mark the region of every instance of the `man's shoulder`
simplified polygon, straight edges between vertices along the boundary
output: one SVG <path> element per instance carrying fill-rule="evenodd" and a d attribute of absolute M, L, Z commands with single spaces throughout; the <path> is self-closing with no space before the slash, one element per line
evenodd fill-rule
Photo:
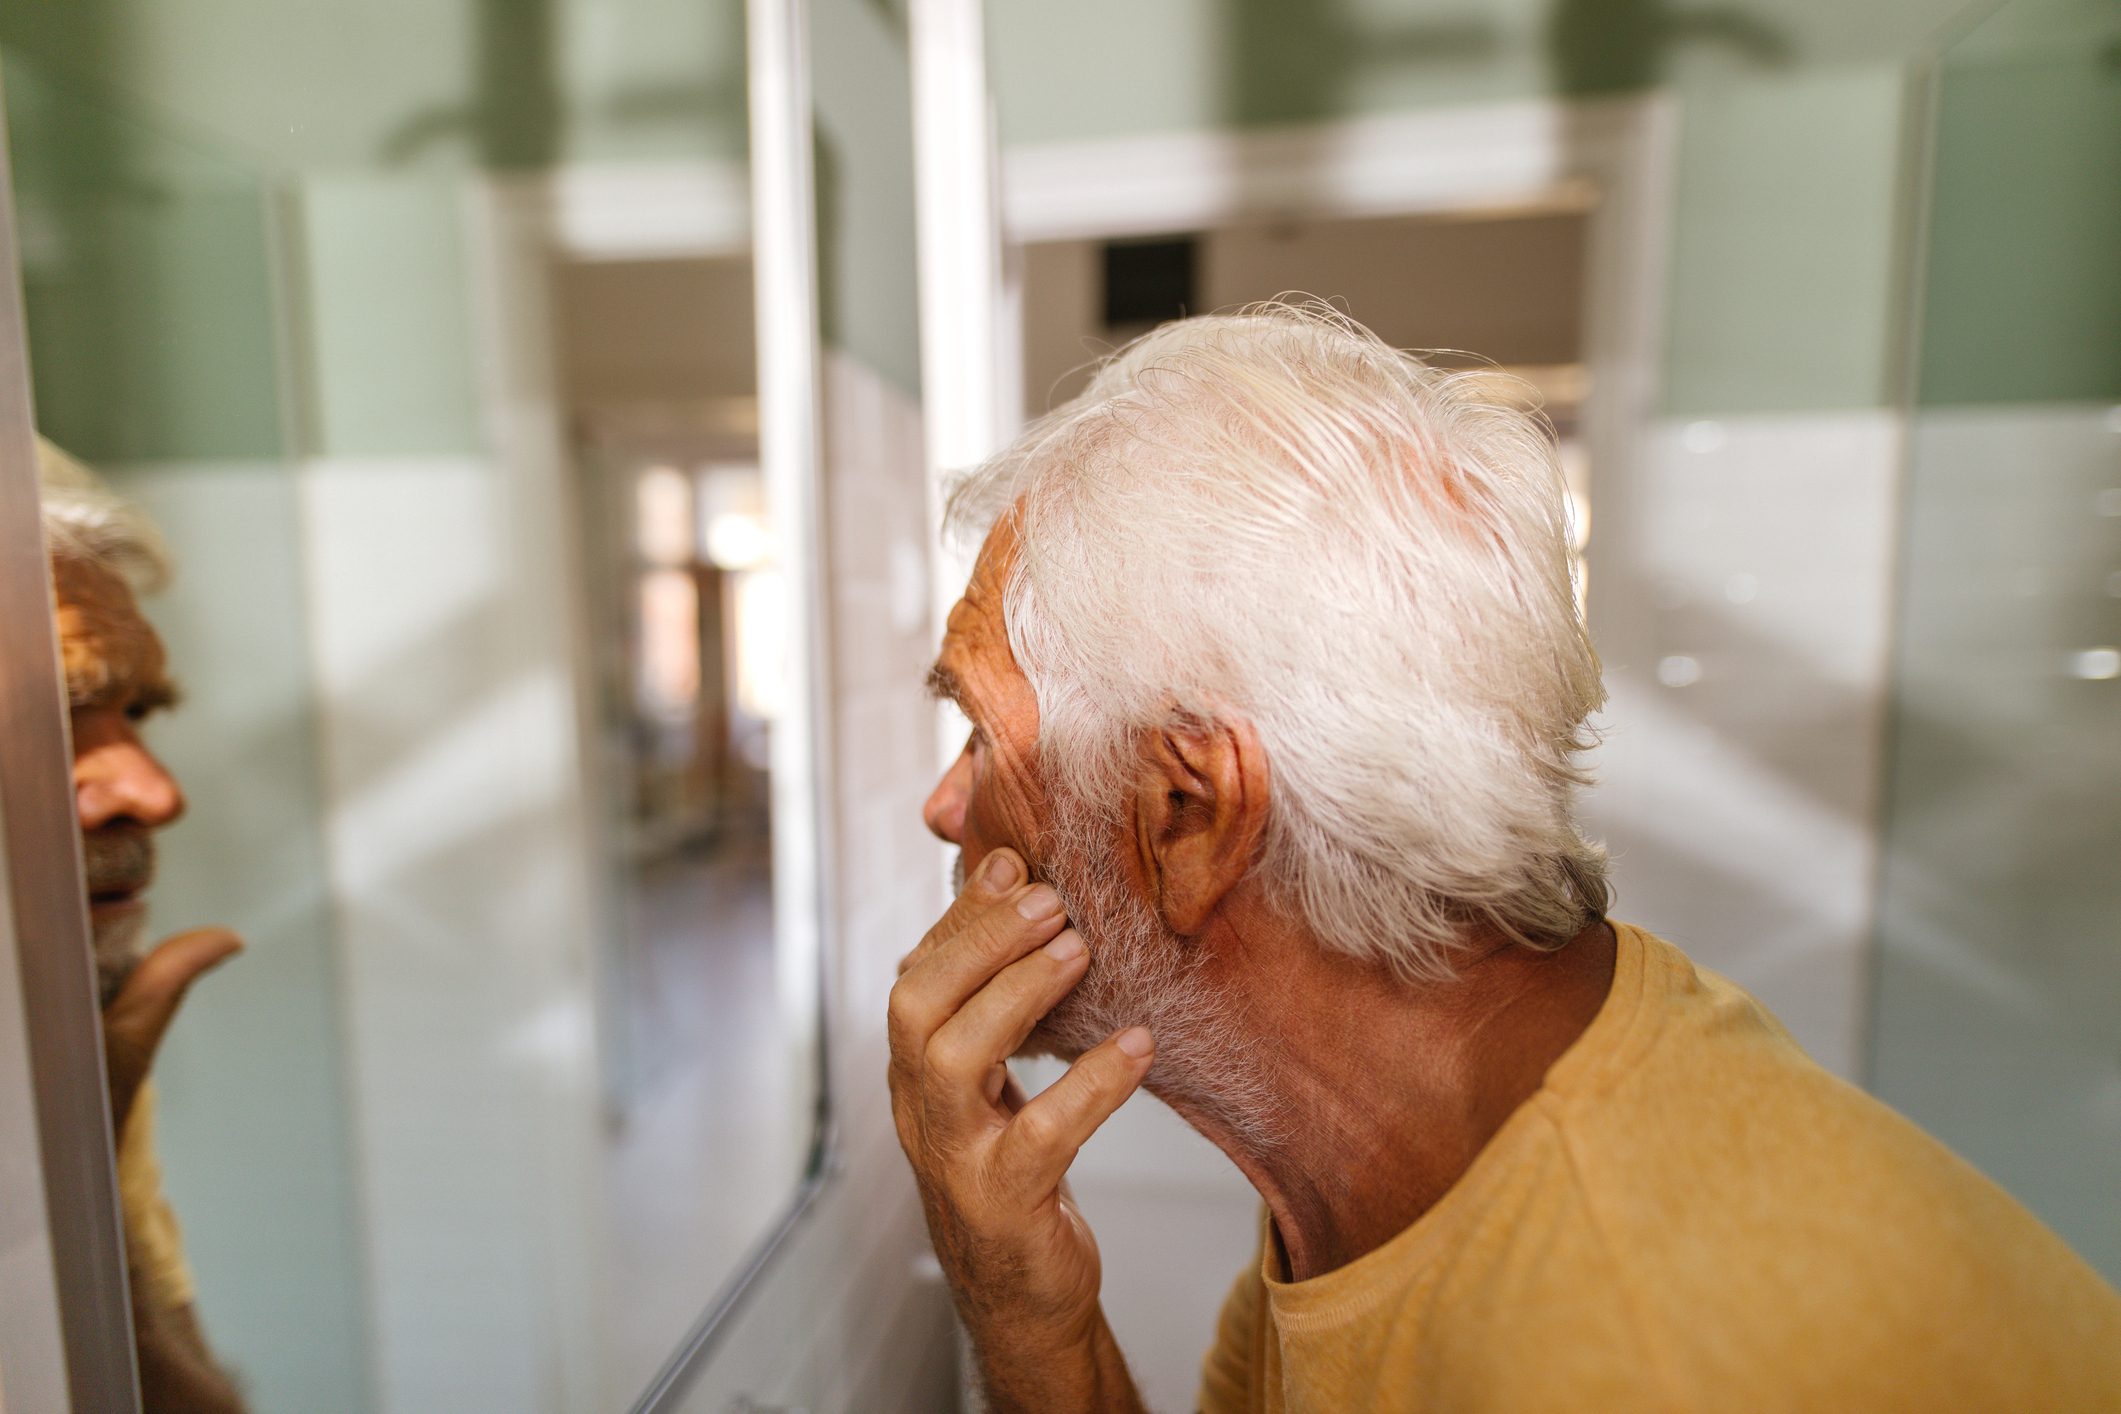
<path fill-rule="evenodd" d="M 2016 1204 L 1934 1138 L 1870 1094 L 1815 1063 L 1762 1004 L 1734 982 L 1690 963 L 1675 947 L 1640 933 L 1644 956 L 1635 1023 L 1584 1083 L 1557 1087 L 1543 1098 L 1586 1202 L 1609 1228 L 1644 1239 L 1658 1232 L 1713 1234 L 1718 1247 L 1769 1240 L 1784 1248 L 1807 1239 L 1860 1246 L 1934 1224 L 1961 1226 L 1970 1212 L 1992 1223 L 2034 1222 Z"/>
<path fill-rule="evenodd" d="M 1649 1341 L 1680 1365 L 1718 1358 L 1755 1373 L 1801 1356 L 1820 1379 L 1847 1382 L 1920 1348 L 1965 1347 L 1964 1330 L 1983 1330 L 1980 1348 L 2035 1372 L 2058 1349 L 2050 1319 L 2073 1305 L 2121 1343 L 2121 1299 L 2034 1216 L 1950 1150 L 1880 1101 L 1815 1064 L 1752 996 L 1644 934 L 1651 967 L 1639 1003 L 1643 1012 L 1623 1062 L 1549 1105 L 1599 1265 Z M 1937 1354 L 1927 1368 L 1934 1372 L 1960 1362 Z"/>

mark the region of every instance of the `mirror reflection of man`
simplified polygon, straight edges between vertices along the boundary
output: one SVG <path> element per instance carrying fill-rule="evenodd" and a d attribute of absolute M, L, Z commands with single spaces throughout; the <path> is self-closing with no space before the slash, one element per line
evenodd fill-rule
<path fill-rule="evenodd" d="M 157 1047 L 192 982 L 241 948 L 235 935 L 217 927 L 181 933 L 144 952 L 145 893 L 155 874 L 154 833 L 180 818 L 186 803 L 177 782 L 140 739 L 140 724 L 177 700 L 162 643 L 137 606 L 135 590 L 157 586 L 167 569 L 159 537 L 143 519 L 58 448 L 40 440 L 44 532 L 51 557 L 58 635 L 71 712 L 74 788 L 99 989 L 143 1407 L 147 1414 L 222 1414 L 243 1409 L 242 1398 L 207 1346 L 196 1311 L 195 1288 L 179 1229 L 163 1190 L 155 1142 L 155 1095 L 148 1074 Z"/>

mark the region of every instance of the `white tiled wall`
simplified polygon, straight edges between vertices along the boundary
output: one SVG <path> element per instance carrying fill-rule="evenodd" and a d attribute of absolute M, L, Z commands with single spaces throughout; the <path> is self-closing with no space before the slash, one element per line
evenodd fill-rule
<path fill-rule="evenodd" d="M 161 462 L 101 468 L 164 531 L 177 564 L 169 587 L 146 601 L 185 694 L 180 709 L 150 721 L 146 737 L 188 791 L 187 817 L 160 837 L 161 863 L 150 906 L 156 935 L 205 924 L 232 925 L 245 939 L 246 953 L 193 990 L 156 1060 L 161 1120 L 157 1131 L 168 1187 L 200 1285 L 200 1312 L 218 1354 L 240 1374 L 257 1408 L 365 1408 L 368 1365 L 351 1128 L 342 1067 L 337 958 L 327 879 L 299 524 L 299 480 L 288 462 Z"/>
<path fill-rule="evenodd" d="M 1873 1082 L 1880 1093 L 2012 1191 L 2112 1280 L 2121 1273 L 2121 929 L 2121 798 L 2121 476 L 2121 408 L 2082 404 L 1926 409 L 1917 422 L 1910 463 L 1905 581 L 1885 821 Z"/>
<path fill-rule="evenodd" d="M 371 1355 L 378 1411 L 568 1409 L 592 1406 L 597 1128 L 589 964 L 592 925 L 563 580 L 524 560 L 510 478 L 479 458 L 313 462 L 304 472 L 305 563 L 319 714 L 319 751 L 370 1302 Z"/>
<path fill-rule="evenodd" d="M 1656 427 L 1641 467 L 1591 470 L 1590 619 L 1611 696 L 1586 820 L 1613 852 L 1617 916 L 1650 928 L 1758 994 L 1822 1064 L 1852 1078 L 1861 1071 L 1882 724 L 1886 699 L 1900 430 L 1889 412 L 1665 422 Z"/>

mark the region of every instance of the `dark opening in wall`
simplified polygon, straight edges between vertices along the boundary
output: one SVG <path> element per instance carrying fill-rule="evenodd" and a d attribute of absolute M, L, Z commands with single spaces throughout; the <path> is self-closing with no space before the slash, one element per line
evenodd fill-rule
<path fill-rule="evenodd" d="M 1104 323 L 1108 328 L 1158 323 L 1196 311 L 1198 304 L 1196 291 L 1198 237 L 1189 235 L 1183 237 L 1107 242 L 1103 249 L 1104 283 Z"/>

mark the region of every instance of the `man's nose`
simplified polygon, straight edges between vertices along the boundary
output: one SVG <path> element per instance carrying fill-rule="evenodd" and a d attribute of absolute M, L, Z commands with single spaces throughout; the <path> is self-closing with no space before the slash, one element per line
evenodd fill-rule
<path fill-rule="evenodd" d="M 164 827 L 181 817 L 187 805 L 181 787 L 160 761 L 135 738 L 98 744 L 76 767 L 77 812 L 82 829 L 92 830 L 122 818 L 150 828 Z"/>
<path fill-rule="evenodd" d="M 940 839 L 954 845 L 962 845 L 965 814 L 969 798 L 971 771 L 970 752 L 960 754 L 943 775 L 923 806 L 923 819 L 930 831 Z"/>

